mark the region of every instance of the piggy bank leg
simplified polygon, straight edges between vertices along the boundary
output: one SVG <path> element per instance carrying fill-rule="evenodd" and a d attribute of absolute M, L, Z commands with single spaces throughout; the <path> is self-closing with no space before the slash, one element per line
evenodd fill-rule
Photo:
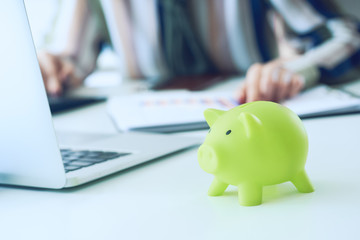
<path fill-rule="evenodd" d="M 208 191 L 208 195 L 211 196 L 218 196 L 222 195 L 228 186 L 229 185 L 220 181 L 215 177 Z"/>
<path fill-rule="evenodd" d="M 244 183 L 238 186 L 238 190 L 239 204 L 243 206 L 253 206 L 260 205 L 262 202 L 262 186 L 257 184 L 249 183 Z"/>
<path fill-rule="evenodd" d="M 291 181 L 297 189 L 300 192 L 305 193 L 309 193 L 314 191 L 314 188 L 309 179 L 307 174 L 304 169 L 294 177 Z"/>

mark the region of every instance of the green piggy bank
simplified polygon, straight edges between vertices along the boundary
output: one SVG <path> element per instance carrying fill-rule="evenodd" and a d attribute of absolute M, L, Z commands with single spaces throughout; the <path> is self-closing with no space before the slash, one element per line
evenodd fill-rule
<path fill-rule="evenodd" d="M 277 103 L 261 101 L 241 105 L 228 111 L 224 111 L 213 109 L 208 109 L 203 113 L 210 128 L 205 140 L 198 150 L 198 162 L 203 170 L 215 176 L 208 192 L 208 196 L 218 196 L 223 194 L 229 184 L 237 186 L 240 205 L 249 206 L 262 204 L 262 187 L 291 181 L 299 192 L 307 193 L 315 191 L 305 171 L 305 166 L 308 150 L 308 140 L 306 131 L 299 117 L 289 109 Z"/>

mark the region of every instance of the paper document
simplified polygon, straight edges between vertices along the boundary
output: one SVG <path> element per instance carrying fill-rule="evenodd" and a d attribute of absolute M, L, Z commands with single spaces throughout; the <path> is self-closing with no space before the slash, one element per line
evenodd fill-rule
<path fill-rule="evenodd" d="M 132 130 L 137 130 L 161 132 L 169 132 L 199 129 L 207 127 L 203 114 L 204 110 L 208 108 L 212 108 L 224 110 L 228 110 L 238 105 L 236 101 L 231 97 L 234 92 L 200 92 L 176 91 L 174 92 L 159 92 L 112 98 L 108 99 L 108 111 L 115 123 L 118 129 L 123 131 Z M 301 118 L 312 117 L 349 112 L 360 111 L 360 99 L 342 91 L 334 89 L 321 85 L 305 92 L 292 99 L 282 103 L 298 114 Z"/>
<path fill-rule="evenodd" d="M 203 128 L 207 126 L 203 116 L 203 111 L 208 108 L 214 108 L 224 110 L 230 109 L 238 105 L 233 99 L 229 98 L 230 92 L 212 93 L 195 93 L 187 91 L 163 93 L 160 92 L 147 94 L 136 95 L 125 97 L 115 97 L 108 100 L 108 110 L 118 129 L 126 131 L 136 129 L 147 130 L 151 130 L 163 132 L 168 132 Z"/>
<path fill-rule="evenodd" d="M 360 98 L 354 96 L 346 92 L 326 86 L 327 85 L 320 85 L 304 92 L 293 98 L 282 103 L 284 105 L 290 108 L 302 118 L 306 118 L 332 115 L 341 114 L 347 113 L 360 112 Z"/>

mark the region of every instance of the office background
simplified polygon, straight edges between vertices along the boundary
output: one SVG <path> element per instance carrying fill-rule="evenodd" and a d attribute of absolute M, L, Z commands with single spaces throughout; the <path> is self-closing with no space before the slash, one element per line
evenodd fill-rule
<path fill-rule="evenodd" d="M 25 2 L 32 31 L 35 44 L 37 49 L 49 48 L 54 50 L 61 49 L 61 47 L 56 44 L 65 42 L 66 32 L 65 25 L 67 25 L 64 21 L 71 18 L 66 18 L 67 8 L 66 2 L 71 0 L 25 0 Z M 117 56 L 109 46 L 102 53 L 99 57 L 97 63 L 97 69 L 100 70 L 112 71 L 114 73 L 119 72 L 119 61 Z M 91 74 L 84 82 L 85 86 L 92 87 L 110 87 L 118 85 L 121 81 L 121 74 L 117 74 L 116 76 L 109 76 L 105 82 L 103 77 L 99 77 L 95 74 Z M 354 0 L 335 0 L 343 9 L 346 13 L 359 19 L 360 21 L 360 1 Z M 55 21 L 61 10 L 62 21 Z M 57 41 L 51 41 L 51 37 L 57 38 Z M 57 31 L 53 32 L 56 23 Z M 47 11 L 43 11 L 43 9 L 47 9 Z"/>
<path fill-rule="evenodd" d="M 237 205 L 236 189 L 232 188 L 222 198 L 208 198 L 205 193 L 213 177 L 201 170 L 196 160 L 196 149 L 171 156 L 76 189 L 54 191 L 8 187 L 1 187 L 0 210 L 2 217 L 0 221 L 2 239 L 149 239 L 153 238 L 160 239 L 234 239 L 321 239 L 358 239 L 358 224 L 360 220 L 359 159 L 360 154 L 359 141 L 360 130 L 359 126 L 360 118 L 358 114 L 346 116 L 314 119 L 304 121 L 312 143 L 307 167 L 317 189 L 314 195 L 297 194 L 289 184 L 284 184 L 273 196 L 269 188 L 266 193 L 266 204 L 255 208 L 243 208 Z M 103 104 L 71 112 L 53 117 L 56 130 L 104 133 L 117 133 L 106 113 Z M 47 27 L 51 27 L 51 18 L 56 14 L 57 0 L 25 0 L 37 47 L 42 47 Z M 360 11 L 360 1 L 343 1 L 355 13 Z"/>

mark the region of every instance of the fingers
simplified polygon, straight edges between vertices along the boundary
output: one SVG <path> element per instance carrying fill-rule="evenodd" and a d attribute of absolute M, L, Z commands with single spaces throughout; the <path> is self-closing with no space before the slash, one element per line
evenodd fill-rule
<path fill-rule="evenodd" d="M 241 104 L 246 102 L 246 82 L 244 82 L 246 81 L 242 82 L 240 86 L 236 89 L 234 96 L 234 99 L 238 101 Z"/>
<path fill-rule="evenodd" d="M 288 97 L 291 98 L 298 94 L 304 87 L 305 81 L 303 76 L 299 75 L 295 75 L 293 79 L 292 80 L 291 86 L 290 88 Z"/>
<path fill-rule="evenodd" d="M 278 67 L 276 63 L 272 63 L 265 65 L 263 68 L 262 74 L 260 82 L 260 88 L 263 99 L 269 101 L 273 100 L 276 90 L 278 81 L 280 68 Z"/>
<path fill-rule="evenodd" d="M 279 82 L 276 95 L 275 94 L 274 101 L 279 102 L 283 101 L 284 100 L 295 96 L 296 95 L 303 89 L 304 85 L 304 79 L 301 75 L 297 74 L 295 74 L 283 68 L 279 77 Z"/>
<path fill-rule="evenodd" d="M 262 98 L 260 90 L 260 81 L 262 70 L 262 65 L 260 64 L 254 64 L 254 65 L 250 67 L 246 76 L 246 102 L 249 102 L 261 100 Z"/>
<path fill-rule="evenodd" d="M 235 92 L 235 98 L 241 103 L 263 100 L 267 101 L 271 101 L 280 102 L 286 99 L 294 96 L 302 90 L 304 86 L 304 78 L 300 75 L 294 73 L 284 68 L 282 68 L 280 63 L 276 61 L 263 65 L 259 64 L 255 64 L 250 67 L 247 73 L 245 81 L 241 85 Z"/>
<path fill-rule="evenodd" d="M 64 77 L 62 74 L 63 68 L 63 64 L 60 59 L 60 58 L 54 55 L 45 52 L 40 54 L 39 55 L 39 62 L 45 86 L 46 89 L 49 94 L 54 95 L 61 95 L 63 90 L 63 87 Z"/>
<path fill-rule="evenodd" d="M 62 94 L 62 86 L 61 82 L 58 77 L 53 76 L 49 76 L 46 81 L 46 82 L 45 86 L 48 93 L 52 95 L 58 96 Z"/>
<path fill-rule="evenodd" d="M 76 77 L 75 72 L 75 66 L 72 62 L 66 61 L 64 61 L 62 67 L 62 69 L 60 73 L 60 77 L 63 85 L 63 89 L 66 90 L 66 88 L 71 87 L 75 87 L 80 86 L 83 81 L 83 79 Z"/>
<path fill-rule="evenodd" d="M 292 80 L 293 74 L 287 70 L 285 69 L 281 69 L 279 73 L 279 77 L 275 96 L 274 97 L 273 101 L 280 102 L 285 99 L 287 98 Z"/>

